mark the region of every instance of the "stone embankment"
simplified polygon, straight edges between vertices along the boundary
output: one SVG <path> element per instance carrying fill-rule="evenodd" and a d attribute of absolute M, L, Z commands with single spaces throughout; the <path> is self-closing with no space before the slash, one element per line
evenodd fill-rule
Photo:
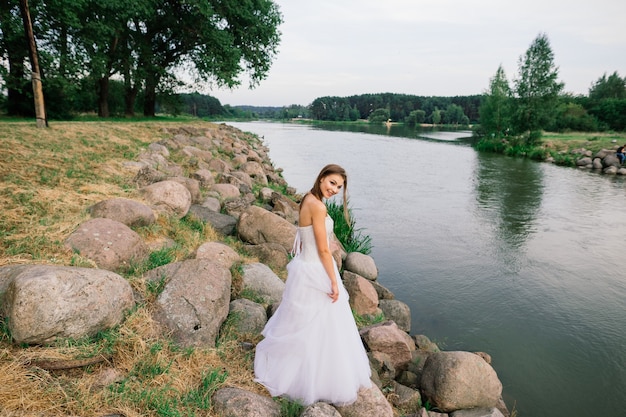
<path fill-rule="evenodd" d="M 583 169 L 587 169 L 596 170 L 605 174 L 614 175 L 626 175 L 626 168 L 621 163 L 615 152 L 615 149 L 603 149 L 595 153 L 591 151 L 583 148 L 571 150 L 571 154 L 579 157 L 576 162 L 576 166 Z"/>
<path fill-rule="evenodd" d="M 93 261 L 99 269 L 44 265 L 11 265 L 0 268 L 0 306 L 15 344 L 45 344 L 60 338 L 80 338 L 119 325 L 136 303 L 145 301 L 117 271 L 146 259 L 150 253 L 173 243 L 166 237 L 148 244 L 132 229 L 155 223 L 160 216 L 182 217 L 192 215 L 210 225 L 222 235 L 241 240 L 245 252 L 260 261 L 243 263 L 240 269 L 244 288 L 255 294 L 255 301 L 243 298 L 231 299 L 232 267 L 241 264 L 241 255 L 224 243 L 213 241 L 200 244 L 190 258 L 158 267 L 143 274 L 144 284 L 161 289 L 150 310 L 162 331 L 183 347 L 213 348 L 221 328 L 230 315 L 236 314 L 235 330 L 242 334 L 259 334 L 280 301 L 285 283 L 274 271 L 284 271 L 295 236 L 298 217 L 297 197 L 268 159 L 268 151 L 258 139 L 226 125 L 216 125 L 208 129 L 184 128 L 168 131 L 166 139 L 150 144 L 135 161 L 128 161 L 125 166 L 137 187 L 136 199 L 107 199 L 89 208 L 91 219 L 79 225 L 64 241 L 67 248 Z M 342 407 L 320 402 L 307 407 L 301 416 L 408 416 L 493 417 L 510 415 L 502 399 L 502 385 L 490 363 L 489 354 L 441 350 L 424 335 L 410 335 L 411 316 L 408 306 L 377 281 L 378 270 L 371 256 L 338 250 L 333 255 L 340 266 L 343 282 L 349 293 L 351 306 L 357 315 L 386 318 L 382 322 L 362 328 L 360 333 L 370 359 L 373 388 L 360 390 L 356 403 Z M 280 407 L 272 398 L 227 385 L 213 394 L 214 411 L 220 415 L 237 416 L 280 416 Z M 242 343 L 242 348 L 255 348 Z"/>

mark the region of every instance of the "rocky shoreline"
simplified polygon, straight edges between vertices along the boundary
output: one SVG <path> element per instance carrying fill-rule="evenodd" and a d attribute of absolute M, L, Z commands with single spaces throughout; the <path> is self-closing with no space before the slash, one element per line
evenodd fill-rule
<path fill-rule="evenodd" d="M 285 281 L 279 277 L 286 266 L 296 232 L 299 196 L 287 184 L 269 159 L 268 150 L 258 138 L 222 124 L 205 128 L 189 127 L 165 129 L 166 138 L 150 144 L 137 159 L 123 164 L 138 190 L 132 199 L 106 199 L 88 208 L 91 218 L 77 227 L 64 242 L 67 249 L 93 261 L 98 268 L 27 264 L 0 266 L 0 313 L 7 318 L 13 344 L 44 345 L 55 340 L 88 336 L 118 325 L 126 319 L 127 312 L 146 299 L 118 273 L 132 264 L 143 262 L 155 251 L 174 244 L 166 235 L 147 243 L 134 229 L 155 224 L 162 215 L 182 218 L 189 215 L 212 226 L 220 235 L 240 242 L 246 255 L 259 261 L 247 261 L 229 245 L 215 241 L 201 243 L 190 258 L 155 268 L 143 274 L 142 285 L 160 289 L 151 308 L 153 320 L 180 347 L 213 348 L 224 325 L 231 325 L 237 334 L 258 336 L 281 299 Z M 333 254 L 342 272 L 342 280 L 350 295 L 350 305 L 358 316 L 373 318 L 384 316 L 385 320 L 359 329 L 370 360 L 373 388 L 360 390 L 356 403 L 341 407 L 319 402 L 306 408 L 301 416 L 407 416 L 494 417 L 511 415 L 502 399 L 502 386 L 487 354 L 479 352 L 442 351 L 424 335 L 410 335 L 411 315 L 408 306 L 377 281 L 378 270 L 371 256 L 339 250 Z M 213 409 L 219 416 L 280 416 L 280 406 L 269 397 L 234 386 L 225 386 L 212 394 Z M 242 275 L 239 283 L 254 299 L 233 296 L 234 268 Z M 241 343 L 241 349 L 254 349 L 254 345 Z"/>

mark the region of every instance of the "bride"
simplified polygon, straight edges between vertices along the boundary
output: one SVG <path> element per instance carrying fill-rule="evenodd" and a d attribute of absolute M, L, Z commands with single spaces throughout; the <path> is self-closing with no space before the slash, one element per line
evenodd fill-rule
<path fill-rule="evenodd" d="M 348 302 L 348 294 L 341 281 L 339 271 L 330 251 L 330 240 L 333 230 L 333 221 L 328 215 L 324 201 L 343 190 L 344 215 L 349 219 L 346 206 L 347 190 L 347 175 L 342 167 L 332 164 L 324 167 L 319 174 L 310 192 L 305 195 L 300 204 L 299 226 L 294 244 L 294 257 L 287 266 L 288 277 L 280 305 L 263 330 L 264 339 L 257 345 L 254 364 L 255 380 L 265 386 L 272 396 L 284 396 L 307 405 L 320 401 L 341 405 L 345 405 L 355 401 L 360 387 L 371 387 L 369 362 Z"/>

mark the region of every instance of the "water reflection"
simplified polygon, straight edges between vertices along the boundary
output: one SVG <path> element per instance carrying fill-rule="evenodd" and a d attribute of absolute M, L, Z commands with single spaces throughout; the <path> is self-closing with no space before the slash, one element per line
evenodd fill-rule
<path fill-rule="evenodd" d="M 365 133 L 396 137 L 422 139 L 440 141 L 455 141 L 461 139 L 467 139 L 471 138 L 472 132 L 468 130 L 462 129 L 455 130 L 453 129 L 434 126 L 409 126 L 402 124 L 371 124 L 361 123 L 357 124 L 341 123 L 322 123 L 311 125 L 313 129 L 328 131 L 339 131 L 359 133 Z"/>
<path fill-rule="evenodd" d="M 515 158 L 509 158 L 508 164 L 502 164 L 502 156 L 486 153 L 478 153 L 476 171 L 474 177 L 477 206 L 483 219 L 487 222 L 491 222 L 496 229 L 496 236 L 510 247 L 520 249 L 534 230 L 539 209 L 541 205 L 544 188 L 542 173 L 538 164 L 527 160 Z"/>

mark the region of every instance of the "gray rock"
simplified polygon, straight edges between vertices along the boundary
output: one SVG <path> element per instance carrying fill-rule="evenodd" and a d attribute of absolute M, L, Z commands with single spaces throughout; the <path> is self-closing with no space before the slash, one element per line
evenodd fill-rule
<path fill-rule="evenodd" d="M 178 218 L 184 217 L 187 213 L 192 203 L 192 196 L 188 189 L 183 185 L 175 181 L 167 180 L 148 185 L 140 190 L 143 197 L 154 209 L 167 215 L 172 215 Z"/>
<path fill-rule="evenodd" d="M 336 408 L 342 417 L 361 417 L 365 416 L 388 417 L 394 416 L 392 407 L 385 397 L 380 389 L 374 384 L 369 388 L 363 388 L 359 390 L 357 399 L 353 404 L 342 406 L 336 404 Z"/>
<path fill-rule="evenodd" d="M 363 254 L 359 252 L 352 252 L 347 254 L 344 264 L 344 268 L 349 271 L 353 272 L 367 279 L 372 281 L 376 280 L 378 275 L 378 271 L 373 258 L 368 255 Z"/>
<path fill-rule="evenodd" d="M 138 234 L 124 224 L 110 219 L 102 218 L 96 218 L 87 221 L 80 225 L 65 241 L 65 247 L 95 262 L 101 269 L 116 270 L 122 267 L 127 267 L 133 262 L 140 263 L 144 261 L 148 255 L 148 248 Z"/>
<path fill-rule="evenodd" d="M 195 259 L 207 259 L 223 266 L 228 269 L 232 267 L 234 263 L 239 262 L 241 259 L 240 255 L 227 245 L 219 242 L 206 242 L 198 247 L 194 254 Z"/>
<path fill-rule="evenodd" d="M 407 304 L 395 299 L 391 300 L 386 300 L 384 299 L 379 301 L 379 307 L 383 312 L 386 319 L 394 321 L 398 326 L 401 329 L 408 333 L 411 329 L 411 314 L 409 306 Z"/>
<path fill-rule="evenodd" d="M 218 232 L 225 236 L 234 234 L 237 222 L 237 219 L 231 216 L 213 211 L 205 207 L 198 205 L 192 205 L 189 210 L 189 212 L 202 221 L 209 224 Z"/>
<path fill-rule="evenodd" d="M 9 328 L 16 343 L 41 344 L 51 342 L 58 338 L 79 338 L 92 335 L 121 323 L 126 312 L 134 306 L 133 292 L 129 283 L 122 277 L 110 271 L 98 269 L 43 265 L 29 265 L 11 269 L 4 276 L 10 280 L 5 296 L 5 311 L 9 318 Z"/>
<path fill-rule="evenodd" d="M 281 300 L 285 285 L 283 281 L 267 266 L 261 263 L 251 263 L 243 266 L 243 280 L 244 288 L 251 290 L 263 298 L 268 304 L 280 302 Z"/>
<path fill-rule="evenodd" d="M 380 313 L 378 295 L 371 282 L 357 274 L 345 270 L 342 276 L 344 285 L 349 295 L 349 302 L 352 309 L 359 315 L 375 315 Z"/>
<path fill-rule="evenodd" d="M 240 170 L 244 172 L 249 175 L 253 179 L 256 184 L 259 184 L 264 186 L 268 185 L 268 181 L 264 170 L 260 163 L 255 161 L 248 161 L 240 166 Z"/>
<path fill-rule="evenodd" d="M 598 169 L 598 170 L 603 168 L 602 161 L 600 158 L 594 158 L 592 164 L 592 168 L 594 169 Z"/>
<path fill-rule="evenodd" d="M 417 348 L 423 351 L 428 352 L 438 352 L 440 351 L 439 347 L 426 336 L 424 335 L 414 335 L 413 338 Z"/>
<path fill-rule="evenodd" d="M 150 207 L 140 202 L 123 198 L 116 198 L 102 201 L 90 207 L 88 210 L 93 218 L 107 218 L 124 224 L 130 227 L 135 227 L 151 225 L 156 221 L 156 217 Z"/>
<path fill-rule="evenodd" d="M 378 295 L 379 300 L 390 300 L 395 299 L 395 295 L 390 290 L 383 286 L 377 281 L 371 281 L 371 283 L 375 289 Z"/>
<path fill-rule="evenodd" d="M 318 402 L 307 407 L 299 417 L 342 417 L 340 413 L 332 406 L 326 403 L 322 402 Z"/>
<path fill-rule="evenodd" d="M 199 182 L 201 188 L 208 188 L 215 183 L 215 179 L 212 173 L 207 169 L 199 169 L 190 176 Z"/>
<path fill-rule="evenodd" d="M 403 331 L 392 321 L 385 322 L 362 328 L 360 334 L 363 340 L 370 351 L 376 351 L 388 354 L 397 373 L 407 369 L 408 365 L 412 358 L 412 353 L 415 349 L 415 344 L 409 335 Z"/>
<path fill-rule="evenodd" d="M 202 199 L 200 188 L 200 183 L 198 180 L 186 177 L 171 177 L 167 180 L 177 182 L 186 187 L 190 193 L 191 197 L 191 204 L 197 204 L 201 203 Z"/>
<path fill-rule="evenodd" d="M 477 408 L 491 408 L 497 405 L 502 393 L 502 385 L 492 367 L 478 355 L 469 352 L 456 351 L 431 353 L 425 363 L 420 383 L 422 395 L 441 411 L 448 412 L 464 409 Z"/>
<path fill-rule="evenodd" d="M 217 390 L 213 395 L 214 410 L 218 415 L 228 417 L 281 417 L 280 406 L 270 398 L 253 393 L 239 388 L 228 387 Z"/>
<path fill-rule="evenodd" d="M 257 206 L 250 206 L 247 210 L 242 213 L 237 226 L 239 237 L 245 242 L 253 244 L 270 243 L 278 243 L 289 253 L 292 249 L 296 234 L 296 226 L 277 215 Z"/>
<path fill-rule="evenodd" d="M 260 262 L 277 269 L 285 268 L 290 259 L 287 252 L 279 243 L 263 243 L 258 245 L 245 245 L 244 248 L 247 253 L 258 258 Z"/>
<path fill-rule="evenodd" d="M 210 190 L 218 193 L 223 200 L 225 200 L 239 197 L 241 193 L 238 186 L 230 184 L 226 184 L 222 183 L 223 184 L 215 184 L 211 186 Z"/>
<path fill-rule="evenodd" d="M 403 385 L 395 381 L 393 381 L 391 385 L 393 389 L 393 394 L 390 398 L 393 405 L 406 413 L 417 412 L 421 405 L 421 397 L 419 391 L 416 390 Z"/>
<path fill-rule="evenodd" d="M 172 263 L 149 271 L 146 275 L 147 282 L 157 282 L 161 280 L 165 282 L 164 289 L 157 298 L 153 315 L 154 319 L 168 330 L 176 341 L 183 346 L 191 346 L 214 347 L 219 330 L 228 315 L 232 278 L 229 269 L 217 263 L 204 259 L 193 259 L 180 262 Z"/>
<path fill-rule="evenodd" d="M 237 333 L 242 334 L 251 334 L 255 335 L 260 334 L 267 322 L 267 315 L 264 307 L 261 305 L 247 299 L 237 299 L 230 302 L 229 314 L 236 316 L 233 325 Z"/>
<path fill-rule="evenodd" d="M 214 197 L 207 197 L 201 205 L 201 206 L 206 208 L 214 212 L 218 212 L 219 213 L 221 209 L 221 205 L 220 200 Z"/>
<path fill-rule="evenodd" d="M 614 154 L 616 153 L 609 153 L 603 158 L 602 159 L 602 163 L 605 168 L 608 167 L 614 167 L 618 170 L 621 166 L 621 164 L 619 158 Z"/>
<path fill-rule="evenodd" d="M 481 408 L 467 409 L 455 411 L 450 414 L 450 417 L 505 417 L 497 408 L 493 407 L 494 408 Z"/>

